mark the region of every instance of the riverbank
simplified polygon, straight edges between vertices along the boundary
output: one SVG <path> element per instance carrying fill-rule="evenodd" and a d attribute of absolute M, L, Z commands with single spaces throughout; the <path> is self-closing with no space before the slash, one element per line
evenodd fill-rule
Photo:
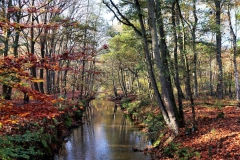
<path fill-rule="evenodd" d="M 184 107 L 185 127 L 180 129 L 178 136 L 169 143 L 166 143 L 170 135 L 169 131 L 165 126 L 159 109 L 156 104 L 148 100 L 138 100 L 136 99 L 130 102 L 122 103 L 123 108 L 126 114 L 130 115 L 135 121 L 138 124 L 144 129 L 142 131 L 148 134 L 153 143 L 153 148 L 149 149 L 148 152 L 154 160 L 165 159 L 240 159 L 240 147 L 239 149 L 240 141 L 240 118 L 239 120 L 240 111 L 239 107 L 235 101 L 229 100 L 208 99 L 204 98 L 195 100 L 195 106 L 197 131 L 191 132 L 191 108 L 188 101 L 184 99 Z"/>
<path fill-rule="evenodd" d="M 44 159 L 46 156 L 48 160 L 58 151 L 64 141 L 64 138 L 70 134 L 71 129 L 77 127 L 82 124 L 82 116 L 86 106 L 89 100 L 80 101 L 78 100 L 73 100 L 69 101 L 61 98 L 57 100 L 53 100 L 48 103 L 44 103 L 37 101 L 32 100 L 27 104 L 21 104 L 21 101 L 8 101 L 8 104 L 2 105 L 1 110 L 0 133 L 1 136 L 0 141 L 0 159 Z"/>

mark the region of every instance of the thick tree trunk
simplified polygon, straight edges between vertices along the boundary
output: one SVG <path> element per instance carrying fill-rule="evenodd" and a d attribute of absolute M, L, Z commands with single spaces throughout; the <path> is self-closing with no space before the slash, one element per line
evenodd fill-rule
<path fill-rule="evenodd" d="M 168 65 L 168 55 L 169 55 L 167 46 L 166 41 L 165 33 L 163 25 L 162 11 L 161 9 L 162 7 L 160 2 L 158 1 L 160 0 L 156 0 L 156 5 L 155 7 L 154 0 L 150 0 L 149 3 L 149 7 L 151 4 L 151 8 L 148 9 L 149 13 L 153 12 L 152 23 L 150 24 L 153 24 L 156 32 L 154 33 L 154 37 L 155 35 L 157 39 L 158 37 L 157 36 L 159 33 L 160 37 L 159 39 L 160 39 L 159 43 L 160 45 L 160 49 L 157 42 L 156 45 L 158 52 L 154 51 L 157 62 L 157 67 L 159 68 L 161 76 L 160 77 L 161 84 L 162 88 L 162 93 L 164 97 L 165 107 L 170 111 L 169 115 L 170 117 L 171 115 L 173 119 L 170 121 L 176 121 L 177 124 L 179 122 L 178 115 L 178 110 L 176 105 L 174 96 L 173 91 L 173 89 L 171 81 L 170 73 Z M 156 8 L 156 12 L 154 13 L 151 9 L 152 7 Z M 154 22 L 158 22 L 157 23 L 158 28 L 158 32 L 157 33 L 156 23 Z M 159 56 L 158 55 L 159 51 L 161 51 L 161 57 Z M 172 109 L 174 113 L 173 116 L 172 114 Z M 157 21 L 156 21 L 156 18 L 158 16 Z M 155 16 L 153 15 L 156 14 L 156 16 L 155 18 Z M 158 57 L 158 58 L 156 57 L 157 55 Z M 153 32 L 152 35 L 153 37 Z M 157 40 L 158 43 L 158 39 Z"/>
<path fill-rule="evenodd" d="M 148 47 L 146 34 L 145 31 L 145 26 L 144 28 L 140 7 L 139 2 L 136 0 L 136 5 L 137 9 L 139 12 L 139 17 L 144 43 L 144 47 L 149 68 L 150 77 L 154 92 L 158 102 L 164 118 L 168 126 L 175 135 L 179 134 L 178 133 L 179 128 L 177 118 L 178 116 L 174 110 L 175 106 L 174 98 L 171 95 L 172 88 L 169 75 L 169 71 L 167 65 L 167 61 L 165 61 L 166 55 L 166 50 L 162 50 L 162 57 L 163 59 L 161 61 L 160 53 L 160 49 L 158 46 L 158 36 L 156 25 L 155 12 L 154 14 L 153 8 L 155 8 L 154 1 L 155 0 L 148 0 L 148 4 L 149 20 L 151 28 L 152 42 L 152 44 L 156 61 L 158 69 L 159 69 L 160 73 L 160 78 L 162 89 L 162 91 L 164 95 L 164 104 L 163 102 L 157 86 L 151 62 L 151 60 Z M 160 31 L 160 35 L 161 33 L 164 30 Z M 161 47 L 167 47 L 165 46 L 167 45 L 163 46 Z M 165 45 L 163 44 L 161 43 L 161 45 Z M 166 65 L 166 67 L 163 66 Z M 164 37 L 163 35 L 162 38 Z"/>

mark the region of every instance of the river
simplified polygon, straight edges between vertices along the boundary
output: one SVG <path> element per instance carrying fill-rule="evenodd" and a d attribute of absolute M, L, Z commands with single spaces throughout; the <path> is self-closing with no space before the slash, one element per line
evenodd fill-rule
<path fill-rule="evenodd" d="M 63 145 L 59 153 L 60 154 L 55 155 L 55 160 L 149 160 L 150 156 L 146 155 L 142 152 L 133 152 L 132 148 L 143 149 L 147 147 L 148 143 L 147 137 L 143 135 L 130 119 L 125 116 L 119 107 L 112 102 L 104 100 L 95 100 L 91 102 L 91 106 L 87 108 L 86 113 L 84 119 L 84 124 L 78 128 L 73 130 L 72 134 L 68 137 L 68 141 Z"/>

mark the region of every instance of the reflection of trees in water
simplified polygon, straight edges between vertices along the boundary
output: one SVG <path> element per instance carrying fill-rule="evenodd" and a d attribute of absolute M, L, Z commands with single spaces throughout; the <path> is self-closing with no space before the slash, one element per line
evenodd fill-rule
<path fill-rule="evenodd" d="M 120 135 L 121 137 L 125 137 L 126 129 L 126 123 L 127 125 L 126 118 L 126 114 L 123 114 L 121 121 L 120 130 Z"/>
<path fill-rule="evenodd" d="M 91 106 L 93 106 L 97 108 L 101 107 L 100 108 L 110 107 L 108 106 L 112 107 L 114 104 L 114 102 L 103 100 L 94 100 L 90 102 Z"/>
<path fill-rule="evenodd" d="M 84 122 L 85 122 L 87 126 L 88 132 L 90 135 L 93 134 L 94 134 L 94 128 L 93 124 L 94 114 L 94 107 L 93 107 L 90 105 L 86 107 L 85 115 L 84 118 Z"/>
<path fill-rule="evenodd" d="M 116 117 L 116 114 L 118 106 L 119 105 L 115 104 L 113 113 L 112 117 L 114 121 Z"/>
<path fill-rule="evenodd" d="M 86 108 L 86 112 L 84 113 L 83 120 L 84 124 L 77 129 L 73 131 L 73 133 L 69 139 L 69 143 L 62 149 L 61 156 L 55 160 L 60 160 L 67 159 L 65 157 L 72 159 L 97 159 L 95 156 L 101 155 L 102 152 L 98 154 L 99 148 L 98 148 L 102 143 L 104 148 L 107 152 L 115 157 L 119 157 L 119 154 L 125 155 L 132 154 L 132 152 L 128 152 L 132 148 L 143 149 L 146 147 L 146 143 L 147 139 L 144 136 L 142 137 L 137 130 L 128 115 L 124 114 L 121 110 L 119 105 L 112 102 L 105 101 L 101 100 L 95 100 L 89 104 Z M 130 155 L 128 159 L 133 158 Z M 100 150 L 103 151 L 104 149 Z"/>

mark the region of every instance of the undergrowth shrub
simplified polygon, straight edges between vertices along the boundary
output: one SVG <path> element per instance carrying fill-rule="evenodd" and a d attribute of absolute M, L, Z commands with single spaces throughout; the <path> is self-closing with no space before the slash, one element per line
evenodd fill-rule
<path fill-rule="evenodd" d="M 154 143 L 154 141 L 158 139 L 161 132 L 165 126 L 163 116 L 161 114 L 155 115 L 153 113 L 149 113 L 146 120 L 143 122 L 147 124 L 148 128 L 148 136 L 150 137 L 148 137 L 151 142 Z"/>
<path fill-rule="evenodd" d="M 172 142 L 168 144 L 168 146 L 163 149 L 163 151 L 164 155 L 170 158 L 172 158 L 182 160 L 187 160 L 193 158 L 193 157 L 197 159 L 200 159 L 200 155 L 199 152 L 195 152 L 187 148 L 180 148 L 181 144 L 176 144 Z"/>
<path fill-rule="evenodd" d="M 0 159 L 4 160 L 21 159 L 34 159 L 34 157 L 43 156 L 45 152 L 46 153 L 51 154 L 50 148 L 48 145 L 51 140 L 51 135 L 47 133 L 44 133 L 44 129 L 40 128 L 37 132 L 33 132 L 28 130 L 22 135 L 18 134 L 14 135 L 7 135 L 0 138 Z"/>

